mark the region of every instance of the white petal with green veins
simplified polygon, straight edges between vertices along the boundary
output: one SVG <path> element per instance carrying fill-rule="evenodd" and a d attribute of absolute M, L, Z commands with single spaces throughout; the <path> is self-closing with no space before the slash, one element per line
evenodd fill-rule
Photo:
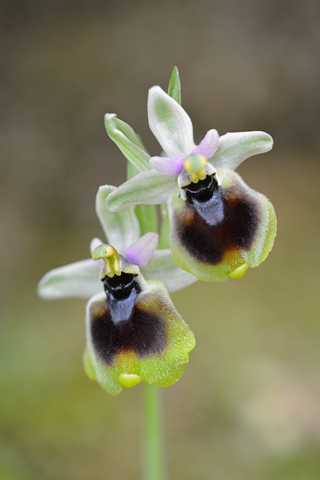
<path fill-rule="evenodd" d="M 195 147 L 193 139 L 193 126 L 190 118 L 181 105 L 166 93 L 158 86 L 154 86 L 149 90 L 148 103 L 148 118 L 150 128 L 167 156 L 172 157 L 189 154 Z"/>
<path fill-rule="evenodd" d="M 119 187 L 109 195 L 106 201 L 106 204 L 109 210 L 116 212 L 132 206 L 143 204 L 155 205 L 156 204 L 166 203 L 172 191 L 177 184 L 177 176 L 173 175 L 165 175 L 152 169 L 138 174 L 133 177 Z"/>
<path fill-rule="evenodd" d="M 101 265 L 95 262 L 91 259 L 84 260 L 56 268 L 46 273 L 40 281 L 38 285 L 38 295 L 45 299 L 58 299 L 71 297 L 88 298 L 103 290 L 103 286 L 100 280 L 100 275 Z"/>
<path fill-rule="evenodd" d="M 225 134 L 219 138 L 217 150 L 210 159 L 210 161 L 217 170 L 222 168 L 226 169 L 235 170 L 243 161 L 252 156 L 267 152 L 273 148 L 273 139 L 269 134 L 259 131 L 253 131 L 251 132 L 234 132 Z"/>

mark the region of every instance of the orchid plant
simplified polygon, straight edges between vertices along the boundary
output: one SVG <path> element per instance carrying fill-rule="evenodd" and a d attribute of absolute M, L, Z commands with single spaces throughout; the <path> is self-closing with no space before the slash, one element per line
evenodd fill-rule
<path fill-rule="evenodd" d="M 104 185 L 98 189 L 95 206 L 107 243 L 95 238 L 90 242 L 91 258 L 52 270 L 43 277 L 38 286 L 38 294 L 45 299 L 80 297 L 89 299 L 86 310 L 87 345 L 84 357 L 85 370 L 90 379 L 96 380 L 109 394 L 117 395 L 126 387 L 132 387 L 143 381 L 150 386 L 169 386 L 180 379 L 195 343 L 194 335 L 175 309 L 168 293 L 181 289 L 198 280 L 216 282 L 242 277 L 249 267 L 256 267 L 264 261 L 272 248 L 276 232 L 276 216 L 272 205 L 266 197 L 247 186 L 234 169 L 251 156 L 269 151 L 274 144 L 270 135 L 261 131 L 220 134 L 214 129 L 209 130 L 198 146 L 194 143 L 192 121 L 181 105 L 181 87 L 178 69 L 174 68 L 167 93 L 158 86 L 150 88 L 148 99 L 148 118 L 150 128 L 163 150 L 160 155 L 150 156 L 135 131 L 114 114 L 105 114 L 105 126 L 108 134 L 128 160 L 128 180 L 118 187 Z M 159 438 L 160 427 L 155 387 L 146 387 L 146 478 L 162 480 L 164 475 Z M 159 229 L 157 205 L 161 205 L 161 223 Z"/>

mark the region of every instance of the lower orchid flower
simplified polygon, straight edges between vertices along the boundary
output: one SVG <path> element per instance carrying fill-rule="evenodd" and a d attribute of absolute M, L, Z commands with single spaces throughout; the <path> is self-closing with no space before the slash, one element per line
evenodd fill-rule
<path fill-rule="evenodd" d="M 90 298 L 86 310 L 86 322 L 87 346 L 84 361 L 86 373 L 112 395 L 118 395 L 124 387 L 134 386 L 142 380 L 153 385 L 169 386 L 180 378 L 188 361 L 188 354 L 195 346 L 194 336 L 175 309 L 162 279 L 172 292 L 193 282 L 195 278 L 179 269 L 174 262 L 170 250 L 157 250 L 158 235 L 152 231 L 139 238 L 139 223 L 132 208 L 116 214 L 108 211 L 105 206 L 106 196 L 115 188 L 107 185 L 99 188 L 96 199 L 96 211 L 107 238 L 114 245 L 118 244 L 120 254 L 111 244 L 103 244 L 101 240 L 95 238 L 91 243 L 92 259 L 84 260 L 49 271 L 39 283 L 38 292 L 41 297 L 51 299 L 74 296 Z M 141 268 L 149 280 L 145 280 L 139 268 Z M 154 280 L 158 276 L 160 280 Z"/>
<path fill-rule="evenodd" d="M 144 166 L 136 169 L 140 172 L 109 195 L 105 203 L 112 212 L 138 204 L 168 204 L 170 221 L 170 245 L 175 262 L 184 270 L 205 281 L 223 281 L 230 277 L 237 278 L 242 276 L 249 267 L 257 267 L 265 260 L 272 248 L 276 233 L 276 216 L 271 202 L 263 195 L 248 187 L 234 170 L 246 159 L 251 156 L 269 151 L 273 145 L 273 139 L 265 131 L 229 133 L 219 137 L 217 130 L 209 130 L 198 146 L 194 143 L 192 121 L 180 104 L 179 81 L 175 79 L 175 89 L 170 81 L 169 96 L 158 86 L 152 87 L 149 92 L 148 103 L 148 115 L 150 128 L 160 144 L 164 152 L 163 156 L 149 157 L 140 142 L 133 147 L 134 142 L 132 134 L 119 136 L 119 122 L 114 115 L 106 115 L 106 128 L 111 138 L 118 144 L 129 160 L 137 166 L 136 158 L 141 154 L 140 158 Z M 134 155 L 127 154 L 134 151 Z"/>
<path fill-rule="evenodd" d="M 85 357 L 85 368 L 89 377 L 98 381 L 107 392 L 118 395 L 124 387 L 134 386 L 142 380 L 150 384 L 168 386 L 176 382 L 181 376 L 188 361 L 188 354 L 195 346 L 194 336 L 175 309 L 162 282 L 152 280 L 146 282 L 141 274 L 138 266 L 121 257 L 113 247 L 102 244 L 93 251 L 93 259 L 102 259 L 106 262 L 101 277 L 105 292 L 96 295 L 88 302 L 86 312 L 87 347 Z M 145 256 L 145 251 L 139 248 L 137 241 L 135 257 Z"/>

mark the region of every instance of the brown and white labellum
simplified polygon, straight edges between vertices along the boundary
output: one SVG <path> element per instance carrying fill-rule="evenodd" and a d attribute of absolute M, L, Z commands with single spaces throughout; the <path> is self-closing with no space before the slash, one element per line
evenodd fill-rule
<path fill-rule="evenodd" d="M 137 378 L 156 385 L 167 386 L 177 381 L 181 376 L 188 361 L 188 354 L 195 345 L 194 336 L 175 309 L 166 290 L 161 282 L 153 281 L 145 282 L 140 274 L 121 272 L 120 276 L 107 277 L 103 278 L 105 294 L 98 294 L 90 300 L 87 306 L 87 348 L 85 358 L 86 371 L 90 377 L 97 380 L 105 390 L 114 395 L 120 394 L 124 386 L 128 386 L 123 379 Z"/>
<path fill-rule="evenodd" d="M 266 258 L 273 245 L 276 232 L 276 216 L 272 205 L 266 197 L 248 187 L 236 172 L 226 169 L 221 169 L 196 183 L 190 182 L 184 182 L 172 195 L 170 203 L 171 247 L 175 260 L 180 267 L 196 276 L 199 280 L 212 281 L 222 281 L 233 275 L 237 271 L 245 271 L 246 267 L 256 267 Z"/>

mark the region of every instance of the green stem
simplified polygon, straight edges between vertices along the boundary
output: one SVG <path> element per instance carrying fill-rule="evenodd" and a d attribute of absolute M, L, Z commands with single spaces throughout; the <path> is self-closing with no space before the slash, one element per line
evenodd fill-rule
<path fill-rule="evenodd" d="M 167 479 L 164 457 L 161 410 L 161 404 L 159 396 L 160 388 L 155 386 L 144 383 L 143 388 L 144 386 L 144 480 L 165 480 Z"/>
<path fill-rule="evenodd" d="M 168 208 L 166 204 L 162 204 L 161 207 L 162 224 L 161 225 L 160 236 L 158 248 L 161 249 L 166 249 L 170 248 L 170 244 L 169 240 L 170 234 L 170 226 L 169 221 Z"/>
<path fill-rule="evenodd" d="M 146 205 L 142 204 L 135 207 L 135 213 L 140 225 L 140 236 L 144 235 L 144 234 L 149 232 L 153 232 L 158 233 L 157 214 L 156 209 L 154 205 Z M 132 178 L 138 171 L 129 161 L 127 164 L 127 179 Z"/>
<path fill-rule="evenodd" d="M 154 205 L 142 205 L 144 204 L 135 206 L 135 212 L 139 222 L 140 226 L 140 234 L 141 236 L 148 232 L 153 232 L 158 233 L 157 217 L 156 210 Z"/>

